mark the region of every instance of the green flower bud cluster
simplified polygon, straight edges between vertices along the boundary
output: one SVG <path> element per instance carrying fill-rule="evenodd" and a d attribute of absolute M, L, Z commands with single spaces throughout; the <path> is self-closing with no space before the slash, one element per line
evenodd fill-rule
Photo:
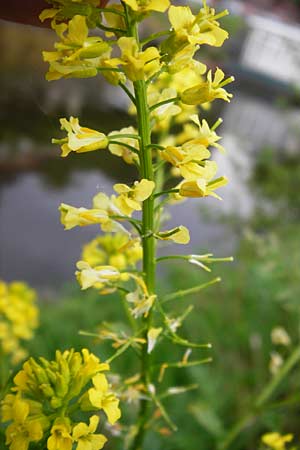
<path fill-rule="evenodd" d="M 79 354 L 72 349 L 64 352 L 57 351 L 54 361 L 49 361 L 44 358 L 37 360 L 31 358 L 25 362 L 22 369 L 14 378 L 14 386 L 1 403 L 1 421 L 8 424 L 6 431 L 6 442 L 10 450 L 28 450 L 31 442 L 38 442 L 49 450 L 71 450 L 75 448 L 79 450 L 100 450 L 108 439 L 101 434 L 95 434 L 98 426 L 99 418 L 95 413 L 104 410 L 110 424 L 114 424 L 120 417 L 119 401 L 111 391 L 106 377 L 102 372 L 109 369 L 109 365 L 101 362 L 97 357 L 84 348 Z M 89 426 L 84 422 L 76 423 L 76 417 L 80 413 L 81 418 L 82 412 L 95 412 L 89 418 Z"/>

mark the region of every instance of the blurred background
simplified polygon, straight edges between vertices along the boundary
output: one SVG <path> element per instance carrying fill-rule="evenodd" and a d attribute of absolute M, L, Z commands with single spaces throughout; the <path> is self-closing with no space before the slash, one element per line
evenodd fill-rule
<path fill-rule="evenodd" d="M 230 104 L 216 103 L 208 115 L 211 119 L 221 116 L 224 121 L 218 132 L 227 151 L 226 155 L 215 154 L 221 173 L 230 178 L 230 184 L 222 190 L 223 203 L 208 199 L 184 203 L 171 209 L 171 223 L 178 224 L 178 217 L 184 217 L 192 236 L 188 252 L 212 252 L 217 256 L 234 256 L 236 263 L 214 266 L 214 274 L 222 277 L 223 283 L 194 297 L 195 315 L 185 323 L 184 332 L 191 338 L 212 343 L 214 362 L 210 366 L 173 372 L 168 381 L 176 385 L 199 383 L 198 402 L 193 394 L 171 401 L 169 406 L 181 430 L 162 441 L 153 437 L 149 448 L 213 450 L 238 419 L 248 413 L 252 402 L 279 367 L 299 342 L 300 258 L 300 6 L 300 0 L 272 0 L 242 1 L 228 0 L 208 2 L 219 10 L 226 8 L 232 13 L 221 22 L 232 36 L 222 49 L 201 48 L 200 57 L 210 66 L 218 66 L 237 79 L 233 87 L 234 99 Z M 107 302 L 92 292 L 81 294 L 74 279 L 75 262 L 80 258 L 81 247 L 98 233 L 97 228 L 90 227 L 65 232 L 59 220 L 58 206 L 61 202 L 88 207 L 93 196 L 100 190 L 110 192 L 115 181 L 127 182 L 135 178 L 134 169 L 104 152 L 76 155 L 61 160 L 59 148 L 50 143 L 52 137 L 59 136 L 59 117 L 79 115 L 81 124 L 107 132 L 132 123 L 127 113 L 127 101 L 117 89 L 107 85 L 102 79 L 45 81 L 46 65 L 42 62 L 41 50 L 51 50 L 56 36 L 49 30 L 0 21 L 1 68 L 0 73 L 0 277 L 6 281 L 23 280 L 38 290 L 42 308 L 41 326 L 36 340 L 30 344 L 32 353 L 51 355 L 56 347 L 98 345 L 76 334 L 78 329 L 93 330 L 103 320 L 115 320 L 116 302 Z M 280 388 L 276 398 L 286 403 L 258 414 L 230 448 L 248 450 L 259 447 L 259 435 L 268 430 L 298 432 L 300 415 L 299 371 L 295 370 Z M 162 289 L 181 288 L 207 280 L 207 275 L 177 263 L 166 269 L 160 281 Z M 280 325 L 290 334 L 290 344 L 278 348 L 271 338 L 271 331 Z M 156 29 L 161 18 L 156 17 L 147 27 Z M 198 1 L 189 1 L 191 7 L 199 5 Z"/>

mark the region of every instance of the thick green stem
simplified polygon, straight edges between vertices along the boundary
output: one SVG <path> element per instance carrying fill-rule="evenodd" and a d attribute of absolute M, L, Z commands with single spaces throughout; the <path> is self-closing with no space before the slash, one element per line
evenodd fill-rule
<path fill-rule="evenodd" d="M 151 136 L 150 113 L 147 98 L 147 89 L 145 80 L 139 80 L 134 82 L 134 90 L 137 113 L 138 130 L 140 138 L 140 175 L 142 179 L 146 179 L 154 181 L 154 175 L 152 158 L 151 141 Z M 143 270 L 145 282 L 150 295 L 154 293 L 155 289 L 155 267 L 156 263 L 155 256 L 155 239 L 153 235 L 154 223 L 154 197 L 152 194 L 151 197 L 144 201 L 143 206 L 142 225 L 143 263 Z M 148 420 L 150 403 L 149 400 L 141 399 L 137 427 L 137 432 L 132 444 L 131 450 L 138 450 L 142 449 L 146 430 L 146 424 Z M 147 351 L 147 343 L 142 346 L 141 361 L 141 380 L 146 388 L 150 383 L 150 356 Z M 147 333 L 151 326 L 152 316 L 152 310 L 150 310 L 148 316 L 144 319 L 145 325 L 144 337 L 147 341 Z M 131 30 L 131 34 L 139 42 L 137 26 L 135 25 Z"/>

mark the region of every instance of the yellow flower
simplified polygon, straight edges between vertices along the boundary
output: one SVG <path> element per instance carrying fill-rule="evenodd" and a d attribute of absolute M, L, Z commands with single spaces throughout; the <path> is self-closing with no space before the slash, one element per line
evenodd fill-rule
<path fill-rule="evenodd" d="M 188 43 L 186 44 L 199 45 L 206 44 L 218 47 L 223 45 L 224 40 L 228 38 L 228 33 L 220 27 L 219 23 L 215 19 L 215 13 L 214 9 L 207 8 L 207 7 L 204 1 L 204 8 L 202 8 L 197 16 L 194 16 L 188 6 L 171 6 L 168 12 L 169 19 L 175 34 L 175 45 Z M 227 10 L 217 16 L 219 17 L 228 14 Z"/>
<path fill-rule="evenodd" d="M 129 236 L 123 233 L 116 233 L 115 235 L 109 234 L 95 238 L 94 240 L 84 246 L 81 258 L 93 267 L 99 265 L 106 264 L 111 265 L 120 270 L 122 270 L 131 265 L 135 265 L 137 261 L 142 258 L 142 247 L 139 239 L 130 239 Z"/>
<path fill-rule="evenodd" d="M 67 204 L 62 203 L 59 208 L 59 210 L 61 213 L 61 223 L 65 226 L 65 230 L 69 230 L 77 226 L 86 226 L 99 223 L 100 224 L 105 222 L 109 220 L 108 215 L 106 211 L 102 209 L 87 209 L 82 207 L 78 208 L 72 206 Z"/>
<path fill-rule="evenodd" d="M 189 230 L 184 226 L 180 226 L 173 229 L 167 231 L 161 232 L 156 235 L 157 238 L 161 240 L 170 240 L 176 243 L 181 244 L 185 244 L 189 243 L 190 239 L 190 237 Z"/>
<path fill-rule="evenodd" d="M 61 78 L 76 77 L 88 77 L 97 75 L 98 72 L 97 67 L 100 65 L 101 57 L 110 51 L 110 45 L 98 36 L 88 37 L 88 29 L 85 16 L 76 15 L 67 23 L 60 23 L 58 26 L 53 20 L 52 26 L 62 41 L 55 44 L 56 51 L 50 52 L 43 52 L 44 61 L 49 62 L 50 66 L 46 77 L 49 81 Z"/>
<path fill-rule="evenodd" d="M 169 73 L 174 74 L 183 70 L 183 69 L 187 69 L 192 70 L 200 75 L 202 75 L 206 72 L 207 68 L 205 64 L 204 64 L 199 61 L 192 59 L 198 48 L 199 47 L 189 44 L 178 50 L 175 54 L 170 54 L 167 69 Z"/>
<path fill-rule="evenodd" d="M 130 274 L 130 277 L 135 281 L 136 285 L 136 290 L 127 294 L 125 299 L 135 307 L 131 311 L 132 315 L 136 318 L 138 318 L 142 316 L 147 317 L 149 312 L 153 305 L 156 299 L 156 295 L 154 294 L 150 295 L 146 284 L 143 278 L 134 274 Z"/>
<path fill-rule="evenodd" d="M 133 138 L 127 137 L 118 137 L 116 140 L 122 144 L 109 143 L 109 151 L 114 155 L 122 157 L 126 163 L 131 164 L 139 161 L 139 156 L 127 147 L 126 144 L 134 147 L 138 152 L 139 148 L 138 140 Z M 132 126 L 120 129 L 119 131 L 113 131 L 109 133 L 108 137 L 118 134 L 118 135 L 125 134 L 133 134 L 137 135 L 137 132 Z"/>
<path fill-rule="evenodd" d="M 47 441 L 47 450 L 72 450 L 72 438 L 70 433 L 71 431 L 71 427 L 68 419 L 58 418 L 51 429 L 51 434 Z"/>
<path fill-rule="evenodd" d="M 196 128 L 194 127 L 195 131 L 194 138 L 195 140 L 196 138 L 198 143 L 207 147 L 213 146 L 222 152 L 224 152 L 224 147 L 217 142 L 222 138 L 215 133 L 215 127 L 222 123 L 222 119 L 219 119 L 216 123 L 213 128 L 210 128 L 206 120 L 204 119 L 200 122 L 198 115 L 192 115 L 190 118 L 193 123 L 198 127 Z"/>
<path fill-rule="evenodd" d="M 51 143 L 58 143 L 63 145 L 61 147 L 62 151 L 61 157 L 66 157 L 69 153 L 73 151 L 77 153 L 82 153 L 106 148 L 108 144 L 108 140 L 106 136 L 102 133 L 95 130 L 80 126 L 78 119 L 71 116 L 69 121 L 64 118 L 60 119 L 61 129 L 67 131 L 67 138 L 61 140 L 57 139 L 53 139 Z"/>
<path fill-rule="evenodd" d="M 6 443 L 9 447 L 10 450 L 27 450 L 31 442 L 37 442 L 41 440 L 43 436 L 43 431 L 42 426 L 39 420 L 30 419 L 28 418 L 30 410 L 28 403 L 24 401 L 19 397 L 15 397 L 12 400 L 10 414 L 5 413 L 2 420 L 14 420 L 6 429 Z M 6 395 L 4 402 L 10 400 Z M 5 406 L 3 411 L 5 412 Z"/>
<path fill-rule="evenodd" d="M 72 229 L 76 226 L 86 226 L 96 224 L 100 224 L 102 230 L 110 232 L 121 232 L 125 234 L 129 234 L 127 230 L 119 223 L 109 217 L 114 215 L 122 217 L 124 215 L 117 206 L 115 196 L 111 196 L 110 198 L 103 193 L 98 193 L 93 199 L 93 209 L 87 209 L 82 207 L 78 208 L 72 206 L 64 203 L 60 205 L 59 209 L 61 213 L 61 222 L 65 227 L 66 230 Z"/>
<path fill-rule="evenodd" d="M 127 184 L 114 184 L 114 190 L 120 195 L 116 198 L 115 202 L 117 206 L 124 215 L 130 216 L 134 211 L 138 211 L 142 209 L 141 204 L 143 201 L 150 197 L 153 191 L 155 186 L 154 182 L 143 178 L 140 182 L 136 181 L 131 189 Z"/>
<path fill-rule="evenodd" d="M 148 93 L 151 97 L 152 92 L 162 91 L 166 89 L 172 88 L 178 93 L 199 84 L 203 82 L 203 75 L 206 71 L 206 66 L 198 61 L 194 61 L 191 56 L 182 54 L 182 60 L 179 56 L 180 52 L 168 62 L 168 72 L 163 72 L 154 83 L 151 83 L 148 88 Z M 191 115 L 198 113 L 198 108 L 194 105 L 186 105 L 179 101 L 176 104 L 181 108 L 181 112 L 174 117 L 175 123 L 184 123 L 189 120 Z M 201 105 L 202 108 L 207 108 L 208 103 Z M 174 60 L 174 70 L 171 68 Z M 175 61 L 178 54 L 178 62 Z"/>
<path fill-rule="evenodd" d="M 88 393 L 88 397 L 90 402 L 92 406 L 104 410 L 110 424 L 114 424 L 121 416 L 121 412 L 119 408 L 119 401 L 115 395 L 109 391 L 109 386 L 105 375 L 101 374 L 97 374 L 92 380 L 94 387 L 89 389 Z"/>
<path fill-rule="evenodd" d="M 226 185 L 228 181 L 226 177 L 221 177 L 217 179 L 209 182 L 204 178 L 200 178 L 196 180 L 183 181 L 179 186 L 179 195 L 185 197 L 195 197 L 193 198 L 199 197 L 212 196 L 218 199 L 222 199 L 214 192 L 214 190 Z"/>
<path fill-rule="evenodd" d="M 211 70 L 207 73 L 207 80 L 200 83 L 194 86 L 183 91 L 180 96 L 181 101 L 185 104 L 192 105 L 196 105 L 205 103 L 210 102 L 217 98 L 223 99 L 225 101 L 229 102 L 233 95 L 228 92 L 222 87 L 234 81 L 234 77 L 230 77 L 224 80 L 225 76 L 221 69 L 217 68 L 213 78 Z"/>
<path fill-rule="evenodd" d="M 262 442 L 272 449 L 275 450 L 285 450 L 286 448 L 286 443 L 290 442 L 294 439 L 292 434 L 282 435 L 277 432 L 274 432 L 263 435 L 262 439 Z"/>
<path fill-rule="evenodd" d="M 164 329 L 160 327 L 158 328 L 151 327 L 153 328 L 150 328 L 147 334 L 147 352 L 150 353 L 151 353 L 155 346 L 159 335 L 160 335 L 163 330 Z"/>
<path fill-rule="evenodd" d="M 271 339 L 273 344 L 278 345 L 287 346 L 291 345 L 291 339 L 289 335 L 286 330 L 282 327 L 278 326 L 278 327 L 273 328 L 271 334 Z"/>
<path fill-rule="evenodd" d="M 104 11 L 103 14 L 104 17 L 108 26 L 112 28 L 125 29 L 126 25 L 124 17 L 121 15 L 113 13 L 109 11 Z M 122 14 L 124 11 L 123 5 L 115 3 L 110 3 L 110 8 L 116 11 L 118 11 Z M 114 37 L 114 33 L 109 31 L 105 33 L 107 37 Z"/>
<path fill-rule="evenodd" d="M 152 75 L 157 72 L 160 68 L 160 53 L 156 47 L 149 47 L 144 51 L 139 51 L 139 47 L 134 37 L 122 37 L 117 41 L 121 51 L 121 59 L 119 59 L 119 63 L 123 66 L 123 69 L 127 77 L 132 81 L 141 80 Z"/>
<path fill-rule="evenodd" d="M 84 424 L 86 423 L 81 422 L 74 426 L 72 433 L 73 442 L 74 441 L 78 443 L 76 449 L 77 450 L 98 450 L 102 449 L 104 445 L 107 441 L 107 439 L 104 435 L 100 434 L 94 434 L 98 426 L 99 421 L 99 417 L 93 414 L 89 421 L 89 425 Z"/>
<path fill-rule="evenodd" d="M 118 269 L 112 266 L 97 266 L 93 268 L 87 263 L 84 261 L 79 261 L 77 264 L 78 271 L 76 271 L 76 275 L 80 284 L 82 289 L 84 290 L 94 286 L 96 287 L 100 285 L 102 287 L 103 285 L 110 284 L 118 280 L 122 277 L 124 277 L 124 274 L 121 274 Z"/>
<path fill-rule="evenodd" d="M 196 140 L 189 141 L 180 147 L 170 146 L 166 147 L 163 151 L 160 152 L 161 157 L 174 166 L 179 168 L 182 166 L 192 162 L 200 163 L 211 156 L 210 152 L 196 139 Z"/>
<path fill-rule="evenodd" d="M 207 161 L 210 155 L 210 153 L 202 143 L 203 139 L 194 139 L 187 142 L 180 147 L 175 147 L 171 146 L 167 147 L 160 153 L 161 157 L 170 163 L 179 170 L 179 175 L 188 180 L 192 180 L 200 178 L 204 178 L 208 181 L 212 179 L 217 171 L 217 164 L 213 161 Z"/>
<path fill-rule="evenodd" d="M 165 12 L 167 8 L 168 8 L 170 4 L 170 0 L 124 0 L 124 4 L 125 3 L 134 11 L 141 13 L 145 13 L 149 11 L 152 11 Z"/>
<path fill-rule="evenodd" d="M 13 364 L 20 362 L 27 354 L 21 345 L 21 340 L 28 340 L 32 338 L 34 330 L 38 325 L 38 319 L 39 313 L 36 304 L 36 293 L 24 283 L 18 282 L 13 282 L 9 284 L 0 281 L 0 352 L 9 355 Z"/>
<path fill-rule="evenodd" d="M 139 286 L 135 291 L 127 294 L 126 296 L 126 300 L 130 303 L 132 303 L 134 307 L 131 311 L 133 317 L 138 318 L 143 316 L 146 317 L 148 316 L 149 312 L 153 305 L 157 297 L 156 295 L 149 295 L 148 292 L 143 291 Z"/>

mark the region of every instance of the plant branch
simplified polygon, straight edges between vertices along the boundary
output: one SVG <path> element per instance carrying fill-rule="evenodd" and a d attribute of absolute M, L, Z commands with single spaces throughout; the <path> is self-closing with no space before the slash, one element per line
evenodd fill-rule
<path fill-rule="evenodd" d="M 204 283 L 188 289 L 176 291 L 176 292 L 168 294 L 162 298 L 162 304 L 179 298 L 182 298 L 188 295 L 192 295 L 204 289 L 217 283 L 221 282 L 221 279 L 222 278 L 218 277 L 206 283 Z"/>
<path fill-rule="evenodd" d="M 142 46 L 149 42 L 150 42 L 156 39 L 161 37 L 170 35 L 171 33 L 171 31 L 169 30 L 165 30 L 160 32 L 154 33 L 150 35 L 146 38 L 141 41 L 141 44 Z"/>
<path fill-rule="evenodd" d="M 160 107 L 169 103 L 173 103 L 179 100 L 179 97 L 174 97 L 166 100 L 164 100 L 153 105 L 149 108 L 149 111 L 152 112 L 156 109 Z"/>
<path fill-rule="evenodd" d="M 120 82 L 119 81 L 119 85 L 127 95 L 135 106 L 136 104 L 136 100 L 133 94 L 132 93 L 127 87 L 124 83 Z"/>
<path fill-rule="evenodd" d="M 139 153 L 138 149 L 137 149 L 131 145 L 123 142 L 114 140 L 110 140 L 109 143 L 110 144 L 114 144 L 122 146 L 127 148 L 133 152 L 133 153 L 138 154 L 139 154 Z"/>

